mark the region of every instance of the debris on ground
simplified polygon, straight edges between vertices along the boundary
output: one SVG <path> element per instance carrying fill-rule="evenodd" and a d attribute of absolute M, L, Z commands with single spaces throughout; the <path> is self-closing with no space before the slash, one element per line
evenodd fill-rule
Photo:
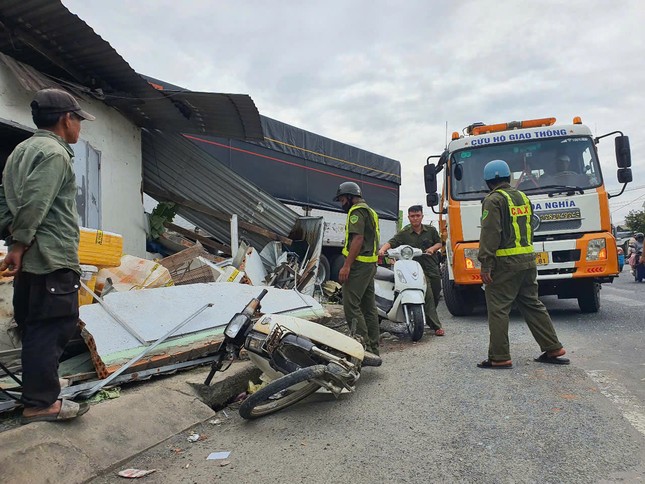
<path fill-rule="evenodd" d="M 106 400 L 111 399 L 115 399 L 120 397 L 120 387 L 116 387 L 109 389 L 102 389 L 88 401 L 95 403 Z"/>
<path fill-rule="evenodd" d="M 145 380 L 151 377 L 210 363 L 223 338 L 223 330 L 231 317 L 263 288 L 270 290 L 262 302 L 262 312 L 287 314 L 309 320 L 318 320 L 328 315 L 320 302 L 313 297 L 316 284 L 315 277 L 321 255 L 323 218 L 307 217 L 298 220 L 288 237 L 256 227 L 256 232 L 269 238 L 269 242 L 259 246 L 256 237 L 250 242 L 240 239 L 232 256 L 233 249 L 208 238 L 208 234 L 188 231 L 167 222 L 162 223 L 171 231 L 157 227 L 160 259 L 150 260 L 122 253 L 124 242 L 121 235 L 91 229 L 83 230 L 80 262 L 91 268 L 84 280 L 87 288 L 80 310 L 79 331 L 61 362 L 60 373 L 70 384 L 60 393 L 64 398 L 89 397 L 95 392 L 94 402 L 119 397 L 119 389 L 101 390 L 100 382 L 112 385 Z M 196 311 L 195 300 L 213 304 L 184 326 L 178 324 Z M 18 405 L 14 399 L 0 397 L 0 412 L 13 410 Z M 13 382 L 0 377 L 0 388 L 13 388 Z M 19 377 L 21 372 L 19 361 L 9 368 Z M 3 363 L 14 355 L 2 354 Z M 240 401 L 247 396 L 245 392 L 237 396 Z M 10 348 L 15 352 L 21 348 Z"/>
<path fill-rule="evenodd" d="M 120 477 L 129 478 L 140 478 L 150 474 L 156 472 L 156 469 L 145 470 L 139 469 L 135 469 L 131 468 L 122 470 L 117 473 Z"/>
<path fill-rule="evenodd" d="M 214 452 L 210 453 L 207 457 L 207 460 L 223 460 L 228 459 L 231 453 L 230 451 L 220 451 L 218 452 Z"/>
<path fill-rule="evenodd" d="M 247 388 L 247 392 L 249 395 L 255 393 L 269 384 L 269 382 L 267 381 L 258 384 L 251 382 L 253 381 L 249 381 L 248 384 Z"/>

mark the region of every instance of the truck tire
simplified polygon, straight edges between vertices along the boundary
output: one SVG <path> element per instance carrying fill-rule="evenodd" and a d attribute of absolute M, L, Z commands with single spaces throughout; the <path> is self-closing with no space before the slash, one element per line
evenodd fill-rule
<path fill-rule="evenodd" d="M 342 254 L 338 254 L 333 256 L 331 260 L 330 267 L 330 278 L 335 281 L 338 281 L 338 277 L 340 270 L 344 264 L 346 258 Z"/>
<path fill-rule="evenodd" d="M 326 256 L 321 254 L 319 262 L 318 269 L 316 277 L 316 283 L 320 285 L 327 281 L 331 278 L 331 273 L 330 264 Z"/>
<path fill-rule="evenodd" d="M 580 281 L 578 296 L 577 298 L 580 309 L 582 313 L 595 313 L 599 311 L 600 307 L 600 284 L 592 280 L 587 281 Z"/>
<path fill-rule="evenodd" d="M 443 292 L 443 298 L 450 313 L 454 316 L 466 316 L 471 314 L 477 302 L 477 294 L 470 288 L 459 288 L 454 282 L 450 280 L 447 266 L 444 264 L 441 269 Z"/>

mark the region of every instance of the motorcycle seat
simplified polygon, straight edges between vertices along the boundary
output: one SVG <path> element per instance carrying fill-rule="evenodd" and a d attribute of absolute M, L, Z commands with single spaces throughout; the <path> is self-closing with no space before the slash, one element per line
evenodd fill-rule
<path fill-rule="evenodd" d="M 377 265 L 377 269 L 375 277 L 376 280 L 388 281 L 389 282 L 394 282 L 394 272 L 391 270 L 384 267 L 378 266 Z"/>

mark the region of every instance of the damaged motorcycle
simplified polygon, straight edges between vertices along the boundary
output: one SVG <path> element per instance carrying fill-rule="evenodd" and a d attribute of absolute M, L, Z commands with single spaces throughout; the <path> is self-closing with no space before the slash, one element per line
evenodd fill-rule
<path fill-rule="evenodd" d="M 241 349 L 245 348 L 251 361 L 263 372 L 262 380 L 268 383 L 244 400 L 239 410 L 241 416 L 246 419 L 253 419 L 274 413 L 298 402 L 322 388 L 337 397 L 344 391 L 353 392 L 363 366 L 380 366 L 381 358 L 365 351 L 361 343 L 355 339 L 320 324 L 284 314 L 260 314 L 260 302 L 268 290 L 263 290 L 258 297 L 250 301 L 243 311 L 234 315 L 224 330 L 224 338 L 217 352 L 205 384 L 209 385 L 217 371 L 221 371 L 225 362 L 238 356 Z"/>

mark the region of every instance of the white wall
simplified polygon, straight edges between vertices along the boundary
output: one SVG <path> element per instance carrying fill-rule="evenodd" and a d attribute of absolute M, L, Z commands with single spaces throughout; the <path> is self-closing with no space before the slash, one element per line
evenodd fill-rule
<path fill-rule="evenodd" d="M 124 238 L 124 252 L 141 257 L 145 257 L 145 223 L 142 195 L 142 162 L 140 129 L 114 109 L 95 99 L 78 99 L 83 109 L 96 116 L 96 121 L 83 121 L 81 131 L 81 138 L 91 144 L 93 148 L 101 152 L 101 226 L 103 230 L 121 234 Z M 35 130 L 31 116 L 30 103 L 35 93 L 24 90 L 6 65 L 0 63 L 0 118 L 12 121 Z"/>

